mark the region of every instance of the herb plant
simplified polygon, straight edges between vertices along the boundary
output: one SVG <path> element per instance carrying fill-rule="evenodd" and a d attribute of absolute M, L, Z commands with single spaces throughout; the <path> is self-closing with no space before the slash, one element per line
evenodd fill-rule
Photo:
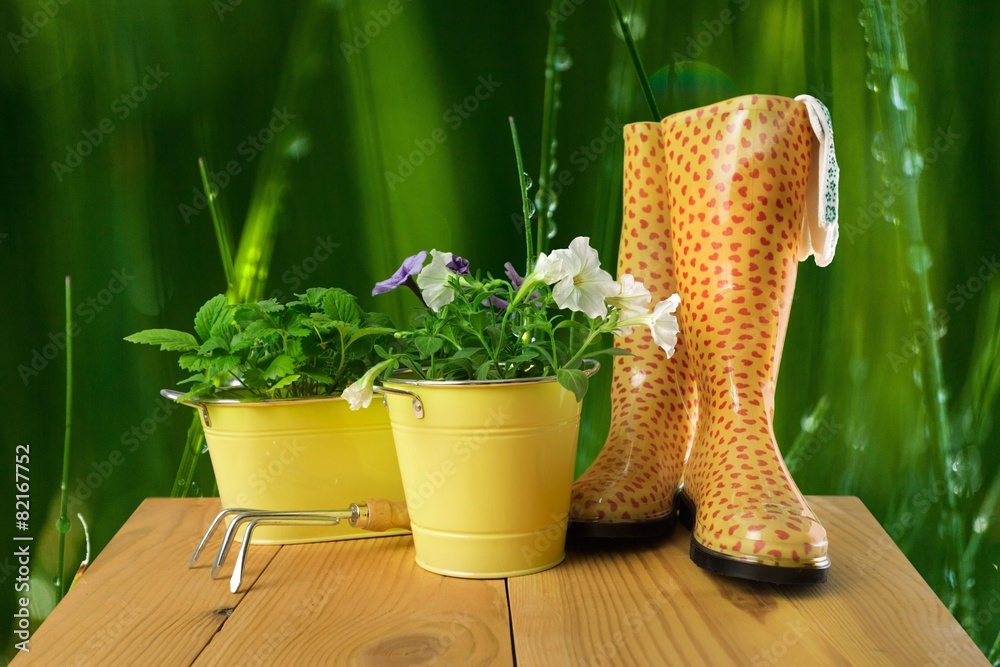
<path fill-rule="evenodd" d="M 180 368 L 196 373 L 178 384 L 192 384 L 184 399 L 226 395 L 245 400 L 337 395 L 381 359 L 374 351 L 377 343 L 391 345 L 394 329 L 387 315 L 368 312 L 359 307 L 354 296 L 340 288 L 310 288 L 303 294 L 295 294 L 298 300 L 283 304 L 274 299 L 242 304 L 229 304 L 224 295 L 215 296 L 200 308 L 194 320 L 195 334 L 169 329 L 150 329 L 125 337 L 126 341 L 160 346 L 161 351 L 181 352 Z"/>

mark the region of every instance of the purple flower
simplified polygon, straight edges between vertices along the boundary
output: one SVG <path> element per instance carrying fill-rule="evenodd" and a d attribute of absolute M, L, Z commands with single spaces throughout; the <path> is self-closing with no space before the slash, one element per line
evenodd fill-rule
<path fill-rule="evenodd" d="M 420 272 L 427 257 L 427 251 L 421 251 L 403 260 L 402 264 L 391 277 L 383 281 L 376 283 L 372 291 L 373 296 L 385 293 L 395 289 L 400 286 L 405 285 L 414 291 L 417 296 L 422 299 L 420 292 L 413 278 L 417 274 Z"/>
<path fill-rule="evenodd" d="M 506 262 L 504 265 L 506 275 L 511 282 L 511 284 L 515 291 L 523 284 L 524 278 L 519 275 L 510 262 Z"/>
<path fill-rule="evenodd" d="M 470 273 L 468 268 L 469 264 L 468 260 L 458 256 L 454 255 L 451 261 L 447 263 L 446 268 L 460 275 L 469 275 Z"/>

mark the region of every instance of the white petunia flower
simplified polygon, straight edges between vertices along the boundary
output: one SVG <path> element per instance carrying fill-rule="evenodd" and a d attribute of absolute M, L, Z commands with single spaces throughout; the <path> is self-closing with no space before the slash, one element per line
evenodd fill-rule
<path fill-rule="evenodd" d="M 540 253 L 537 259 L 533 270 L 530 277 L 535 280 L 551 285 L 565 277 L 564 271 L 559 253 L 565 253 L 565 250 L 556 250 L 550 254 Z"/>
<path fill-rule="evenodd" d="M 649 326 L 653 340 L 658 346 L 662 348 L 668 357 L 672 355 L 677 342 L 677 335 L 679 331 L 678 321 L 674 314 L 680 302 L 680 297 L 676 293 L 656 304 L 650 317 Z"/>
<path fill-rule="evenodd" d="M 641 318 L 649 313 L 649 305 L 651 301 L 651 295 L 641 281 L 637 281 L 632 274 L 628 273 L 622 275 L 619 281 L 620 285 L 619 293 L 606 299 L 609 304 L 619 310 L 619 322 L 633 318 Z M 629 336 L 632 332 L 632 326 L 625 325 L 619 328 L 622 336 Z"/>
<path fill-rule="evenodd" d="M 361 378 L 354 383 L 343 390 L 341 397 L 348 401 L 351 410 L 358 410 L 369 406 L 373 397 L 373 381 L 366 375 Z"/>
<path fill-rule="evenodd" d="M 427 306 L 431 308 L 434 312 L 438 312 L 442 307 L 452 302 L 455 297 L 455 293 L 449 282 L 450 277 L 457 274 L 446 266 L 453 260 L 453 253 L 430 250 L 432 261 L 420 271 L 416 278 L 416 282 L 421 291 L 422 296 Z"/>
<path fill-rule="evenodd" d="M 553 251 L 552 255 L 561 263 L 562 275 L 553 289 L 553 297 L 558 307 L 585 313 L 589 317 L 594 318 L 607 316 L 608 308 L 605 299 L 619 293 L 620 287 L 608 273 L 600 268 L 600 261 L 597 251 L 589 246 L 589 237 L 577 237 L 571 243 L 569 249 Z"/>

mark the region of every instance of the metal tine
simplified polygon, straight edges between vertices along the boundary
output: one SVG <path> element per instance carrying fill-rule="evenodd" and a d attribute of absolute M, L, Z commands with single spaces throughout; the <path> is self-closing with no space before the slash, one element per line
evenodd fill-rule
<path fill-rule="evenodd" d="M 210 578 L 214 579 L 219 568 L 225 560 L 233 543 L 240 524 L 245 521 L 260 518 L 277 520 L 278 523 L 301 519 L 309 521 L 324 521 L 336 517 L 338 523 L 341 518 L 350 518 L 350 511 L 333 510 L 299 511 L 300 510 L 283 511 L 249 510 L 237 514 L 230 523 L 224 536 L 210 573 Z"/>
<path fill-rule="evenodd" d="M 334 525 L 340 524 L 341 518 L 336 516 L 304 515 L 299 517 L 260 517 L 250 520 L 247 525 L 230 580 L 230 593 L 237 593 L 241 584 L 247 555 L 252 541 L 252 533 L 259 524 L 299 524 L 306 525 L 314 523 L 323 523 L 328 522 Z"/>
<path fill-rule="evenodd" d="M 316 513 L 312 512 L 290 511 L 256 510 L 243 509 L 232 519 L 227 528 L 213 564 L 209 577 L 214 579 L 219 568 L 227 556 L 241 523 L 249 519 L 257 517 L 270 517 L 293 516 Z"/>
<path fill-rule="evenodd" d="M 199 556 L 218 526 L 228 514 L 237 514 L 251 510 L 244 508 L 229 508 L 223 510 L 216 515 L 194 552 L 188 564 L 188 569 L 193 568 Z"/>

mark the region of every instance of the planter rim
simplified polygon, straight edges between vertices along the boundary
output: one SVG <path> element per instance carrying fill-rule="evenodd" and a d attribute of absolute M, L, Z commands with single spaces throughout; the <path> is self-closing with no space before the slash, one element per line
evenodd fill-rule
<path fill-rule="evenodd" d="M 330 401 L 346 401 L 340 395 L 328 395 L 326 396 L 318 396 L 287 398 L 250 397 L 242 399 L 215 397 L 211 398 L 192 398 L 182 403 L 194 407 L 205 405 L 244 406 L 249 407 L 275 406 L 293 404 L 299 404 Z M 159 392 L 163 397 L 176 402 L 185 394 L 175 390 L 163 389 Z"/>
<path fill-rule="evenodd" d="M 414 378 L 393 378 L 382 382 L 394 384 L 401 384 L 416 387 L 444 387 L 467 386 L 480 386 L 545 383 L 558 381 L 555 375 L 538 377 L 501 379 L 497 380 L 430 380 Z M 583 370 L 589 378 L 600 369 L 600 363 L 592 359 L 586 359 L 582 361 L 584 366 Z M 374 389 L 377 393 L 384 388 L 377 384 Z M 411 371 L 400 371 L 405 373 Z"/>

